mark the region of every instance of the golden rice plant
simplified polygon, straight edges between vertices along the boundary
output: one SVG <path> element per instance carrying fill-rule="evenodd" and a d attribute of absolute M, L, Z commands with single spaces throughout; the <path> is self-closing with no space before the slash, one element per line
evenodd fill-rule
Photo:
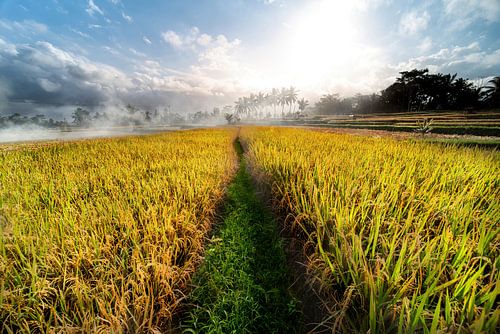
<path fill-rule="evenodd" d="M 289 214 L 294 225 L 305 239 L 310 268 L 333 297 L 329 305 L 334 333 L 365 332 L 376 333 L 495 332 L 499 327 L 500 259 L 500 155 L 498 151 L 454 147 L 415 141 L 399 141 L 389 138 L 376 138 L 343 134 L 330 134 L 301 129 L 279 128 L 244 128 L 241 135 L 256 174 L 272 185 L 272 194 L 279 209 Z"/>
<path fill-rule="evenodd" d="M 152 332 L 169 328 L 200 254 L 215 210 L 234 171 L 236 158 L 232 145 L 235 134 L 233 130 L 220 129 L 177 132 L 151 136 L 93 140 L 0 151 L 0 327 L 3 332 L 86 332 Z"/>

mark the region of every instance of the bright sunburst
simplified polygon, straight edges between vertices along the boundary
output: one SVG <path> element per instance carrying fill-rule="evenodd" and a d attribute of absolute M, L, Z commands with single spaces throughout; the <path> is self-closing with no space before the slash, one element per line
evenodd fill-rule
<path fill-rule="evenodd" d="M 294 20 L 295 24 L 291 29 L 289 37 L 289 48 L 287 62 L 288 67 L 294 71 L 297 81 L 304 85 L 310 85 L 314 83 L 327 72 L 340 70 L 348 64 L 354 53 L 358 51 L 354 42 L 356 33 L 356 28 L 353 21 L 353 6 L 350 2 L 334 1 L 322 1 L 308 4 Z"/>

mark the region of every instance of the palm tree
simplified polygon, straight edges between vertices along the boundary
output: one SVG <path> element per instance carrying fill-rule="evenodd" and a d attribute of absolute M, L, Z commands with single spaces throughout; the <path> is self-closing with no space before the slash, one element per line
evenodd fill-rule
<path fill-rule="evenodd" d="M 309 101 L 304 99 L 303 97 L 302 99 L 301 99 L 297 101 L 299 109 L 300 112 L 303 113 L 309 104 Z"/>
<path fill-rule="evenodd" d="M 273 88 L 271 92 L 271 103 L 273 107 L 273 116 L 276 117 L 277 111 L 276 113 L 276 109 L 277 105 L 280 103 L 279 96 L 280 98 L 280 93 L 278 89 L 277 88 Z"/>
<path fill-rule="evenodd" d="M 262 111 L 265 106 L 266 99 L 266 95 L 262 92 L 259 92 L 256 96 L 256 105 L 259 110 L 258 116 L 260 117 L 262 113 Z"/>
<path fill-rule="evenodd" d="M 289 109 L 289 113 L 291 113 L 291 109 L 292 105 L 294 105 L 297 100 L 298 96 L 298 91 L 292 86 L 288 89 L 287 94 L 287 105 L 288 103 L 290 107 Z"/>
<path fill-rule="evenodd" d="M 487 96 L 486 100 L 489 104 L 490 106 L 495 107 L 500 106 L 500 76 L 496 76 L 488 82 L 490 85 L 485 87 L 484 91 Z"/>
<path fill-rule="evenodd" d="M 245 108 L 245 104 L 244 100 L 240 97 L 239 99 L 238 97 L 238 101 L 235 101 L 235 107 L 234 105 L 235 112 L 237 116 L 242 114 L 244 113 L 246 109 Z"/>
<path fill-rule="evenodd" d="M 250 116 L 250 114 L 253 108 L 252 94 L 250 97 L 243 97 L 244 110 L 244 114 L 245 112 L 247 118 L 251 117 Z"/>
<path fill-rule="evenodd" d="M 279 106 L 280 104 L 282 108 L 281 113 L 282 119 L 284 116 L 284 107 L 286 104 L 287 106 L 289 102 L 288 95 L 288 91 L 287 89 L 283 87 L 280 92 L 278 96 L 278 100 Z"/>

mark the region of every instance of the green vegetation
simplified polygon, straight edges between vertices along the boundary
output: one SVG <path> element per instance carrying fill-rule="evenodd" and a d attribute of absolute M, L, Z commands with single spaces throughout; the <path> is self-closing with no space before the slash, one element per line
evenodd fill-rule
<path fill-rule="evenodd" d="M 431 138 L 429 139 L 424 139 L 425 142 L 430 143 L 435 143 L 445 145 L 468 147 L 474 148 L 475 147 L 489 149 L 493 149 L 500 150 L 500 139 L 478 139 L 446 138 Z"/>
<path fill-rule="evenodd" d="M 279 212 L 285 212 L 291 230 L 304 237 L 309 267 L 325 290 L 330 292 L 329 309 L 335 322 L 332 333 L 395 333 L 476 332 L 495 333 L 500 323 L 500 311 L 498 307 L 500 276 L 500 154 L 495 151 L 429 144 L 423 141 L 409 141 L 326 133 L 291 128 L 243 128 L 241 138 L 248 150 L 249 161 L 262 182 L 270 185 Z"/>
<path fill-rule="evenodd" d="M 203 265 L 194 277 L 195 288 L 188 300 L 195 305 L 185 323 L 185 332 L 198 333 L 289 333 L 300 332 L 299 315 L 296 309 L 296 303 L 287 290 L 289 284 L 282 243 L 278 235 L 276 223 L 257 198 L 247 171 L 245 162 L 242 158 L 240 168 L 233 183 L 229 187 L 223 215 L 224 219 L 219 230 L 210 242 Z M 237 148 L 241 156 L 241 147 L 237 141 Z"/>
<path fill-rule="evenodd" d="M 410 112 L 433 111 L 437 114 L 444 110 L 470 111 L 475 110 L 500 107 L 500 77 L 496 77 L 484 86 L 478 86 L 467 79 L 460 78 L 455 74 L 429 73 L 428 69 L 414 70 L 400 72 L 400 77 L 392 84 L 383 90 L 379 94 L 363 95 L 358 94 L 352 97 L 340 98 L 339 94 L 331 94 L 323 95 L 315 105 L 314 110 L 315 114 L 328 115 L 371 114 L 381 112 Z"/>
<path fill-rule="evenodd" d="M 500 110 L 491 110 L 472 113 L 468 113 L 448 111 L 434 112 L 436 111 L 401 113 L 393 113 L 362 115 L 357 115 L 356 117 L 342 116 L 317 115 L 305 118 L 290 125 L 301 125 L 321 127 L 361 129 L 392 131 L 414 132 L 425 119 L 432 119 L 432 128 L 431 133 L 438 134 L 455 135 L 500 136 Z"/>
<path fill-rule="evenodd" d="M 500 133 L 500 127 L 488 127 L 466 126 L 433 126 L 432 133 L 440 134 L 457 135 L 464 135 L 487 136 L 498 136 Z M 326 127 L 350 128 L 355 129 L 381 130 L 386 131 L 394 131 L 413 132 L 418 129 L 418 125 L 412 126 L 390 125 L 347 124 L 337 125 Z"/>

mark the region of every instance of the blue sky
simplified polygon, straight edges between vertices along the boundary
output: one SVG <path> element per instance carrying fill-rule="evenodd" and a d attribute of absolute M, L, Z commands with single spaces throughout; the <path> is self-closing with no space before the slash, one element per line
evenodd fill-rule
<path fill-rule="evenodd" d="M 433 72 L 454 73 L 470 79 L 481 79 L 500 74 L 500 0 L 432 0 L 424 1 L 357 0 L 349 1 L 323 0 L 207 0 L 192 1 L 70 0 L 0 0 L 0 112 L 4 112 L 15 103 L 28 102 L 32 105 L 92 105 L 131 103 L 154 106 L 172 104 L 187 111 L 231 102 L 237 95 L 278 86 L 297 86 L 303 94 L 312 98 L 321 94 L 337 92 L 343 95 L 378 92 L 391 83 L 400 71 L 427 67 Z"/>

